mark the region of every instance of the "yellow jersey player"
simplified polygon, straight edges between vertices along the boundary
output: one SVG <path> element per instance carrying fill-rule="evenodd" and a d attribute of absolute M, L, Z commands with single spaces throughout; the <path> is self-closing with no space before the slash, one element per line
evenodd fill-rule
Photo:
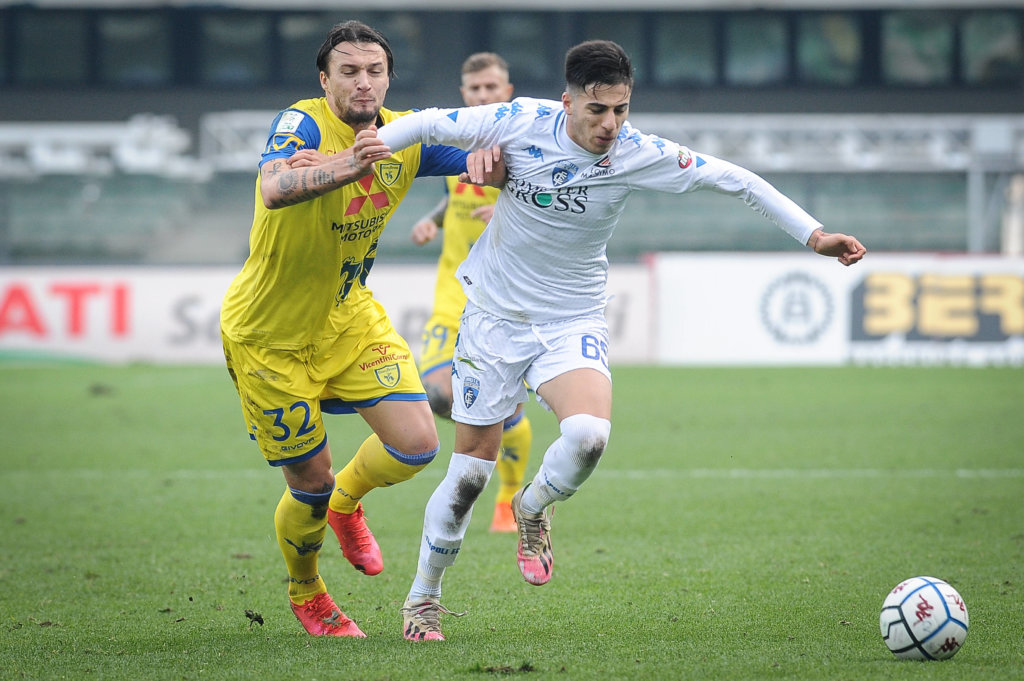
<path fill-rule="evenodd" d="M 274 121 L 257 177 L 249 256 L 223 298 L 221 326 L 227 368 L 237 388 L 250 438 L 255 440 L 268 463 L 282 470 L 287 486 L 273 516 L 278 540 L 288 570 L 290 607 L 311 635 L 364 637 L 362 630 L 335 605 L 318 570 L 318 557 L 329 523 L 346 558 L 367 576 L 379 573 L 383 566 L 379 546 L 366 525 L 360 500 L 371 489 L 396 484 L 412 477 L 435 457 L 439 446 L 434 420 L 410 350 L 366 284 L 381 232 L 415 176 L 456 174 L 465 168 L 465 152 L 449 147 L 415 145 L 392 156 L 375 138 L 375 128 L 400 116 L 382 106 L 393 71 L 393 56 L 386 37 L 363 23 L 351 21 L 333 26 L 318 53 L 317 66 L 324 97 L 299 101 L 279 114 Z M 374 431 L 336 477 L 321 413 L 359 413 Z"/>
<path fill-rule="evenodd" d="M 491 217 L 494 205 L 500 192 L 498 188 L 463 183 L 456 177 L 447 177 L 445 196 L 431 215 L 422 219 L 413 226 L 412 240 L 421 245 L 435 238 L 440 227 L 444 230 L 442 250 L 438 265 L 433 312 L 423 331 L 419 364 L 419 369 L 433 412 L 445 418 L 450 418 L 452 407 L 451 365 L 459 323 L 467 299 L 454 274 Z M 532 437 L 531 426 L 521 403 L 513 415 L 504 422 L 501 444 L 501 453 L 496 466 L 500 482 L 491 527 L 491 532 L 515 532 L 517 527 L 509 505 L 513 496 L 522 485 L 528 461 Z M 463 62 L 460 91 L 467 106 L 510 101 L 513 90 L 506 61 L 497 54 L 484 52 L 471 55 Z"/>

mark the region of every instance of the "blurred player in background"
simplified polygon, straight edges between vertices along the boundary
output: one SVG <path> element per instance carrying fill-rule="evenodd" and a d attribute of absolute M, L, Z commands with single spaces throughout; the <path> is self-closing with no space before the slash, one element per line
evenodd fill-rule
<path fill-rule="evenodd" d="M 415 640 L 443 640 L 438 618 L 449 611 L 439 604 L 442 576 L 460 551 L 474 503 L 492 473 L 499 452 L 502 424 L 526 397 L 525 380 L 558 419 L 561 434 L 547 450 L 534 480 L 514 495 L 512 506 L 519 532 L 517 564 L 527 583 L 543 585 L 552 577 L 553 561 L 548 506 L 571 498 L 596 468 L 609 440 L 612 397 L 606 305 L 607 244 L 631 194 L 637 189 L 679 193 L 708 189 L 739 198 L 818 254 L 837 258 L 844 266 L 859 262 L 866 250 L 853 236 L 825 233 L 820 223 L 755 173 L 636 129 L 626 121 L 633 87 L 633 67 L 619 44 L 592 40 L 569 49 L 565 61 L 566 89 L 560 101 L 520 98 L 504 104 L 417 112 L 384 126 L 377 133 L 392 150 L 420 143 L 447 143 L 473 150 L 498 145 L 509 174 L 488 226 L 456 273 L 468 298 L 455 348 L 453 371 L 455 446 L 446 475 L 427 502 L 418 570 L 402 610 L 404 637 Z M 622 514 L 637 500 L 617 495 L 605 500 L 611 514 Z M 470 163 L 470 178 L 479 179 L 481 170 Z"/>
<path fill-rule="evenodd" d="M 393 155 L 376 140 L 373 129 L 401 115 L 382 107 L 393 71 L 393 55 L 386 37 L 363 23 L 351 21 L 333 26 L 318 52 L 317 66 L 324 97 L 302 100 L 277 114 L 259 167 L 249 256 L 227 292 L 222 305 L 221 328 L 228 370 L 237 388 L 249 433 L 271 466 L 281 467 L 287 486 L 273 517 L 278 540 L 287 567 L 291 608 L 309 634 L 320 636 L 366 636 L 334 603 L 318 570 L 318 557 L 329 523 L 347 560 L 368 576 L 381 572 L 383 564 L 379 546 L 365 522 L 360 499 L 370 490 L 408 480 L 431 461 L 440 449 L 433 417 L 409 348 L 367 286 L 381 232 L 416 176 L 457 174 L 465 169 L 466 153 L 454 148 L 413 145 Z M 336 477 L 321 413 L 359 413 L 373 431 Z"/>
<path fill-rule="evenodd" d="M 463 183 L 455 176 L 446 179 L 446 195 L 430 215 L 419 220 L 413 227 L 411 237 L 416 244 L 422 245 L 434 239 L 443 227 L 443 244 L 438 266 L 433 312 L 423 331 L 419 368 L 432 410 L 441 417 L 450 418 L 452 409 L 451 368 L 459 321 L 467 299 L 454 273 L 465 258 L 490 219 L 500 190 L 496 188 Z M 531 426 L 521 403 L 503 425 L 500 455 L 496 465 L 500 483 L 490 530 L 494 532 L 514 532 L 518 528 L 511 512 L 511 498 L 522 485 L 529 457 L 532 435 Z M 509 101 L 513 92 L 506 61 L 495 53 L 477 53 L 467 57 L 462 66 L 460 91 L 467 107 Z"/>

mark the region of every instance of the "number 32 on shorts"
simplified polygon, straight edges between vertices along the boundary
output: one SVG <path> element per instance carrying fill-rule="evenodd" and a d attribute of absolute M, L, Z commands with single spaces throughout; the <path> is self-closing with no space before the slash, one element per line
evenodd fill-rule
<path fill-rule="evenodd" d="M 581 353 L 584 358 L 599 361 L 608 369 L 608 344 L 598 336 L 586 334 L 581 337 Z"/>

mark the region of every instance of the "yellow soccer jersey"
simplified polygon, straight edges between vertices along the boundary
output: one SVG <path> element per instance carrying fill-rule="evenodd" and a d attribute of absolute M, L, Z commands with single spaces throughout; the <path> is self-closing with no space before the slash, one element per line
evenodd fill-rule
<path fill-rule="evenodd" d="M 468 254 L 470 249 L 484 230 L 486 223 L 478 218 L 471 217 L 471 213 L 479 207 L 496 203 L 500 189 L 460 183 L 456 177 L 447 177 L 448 204 L 443 219 L 443 245 L 439 260 L 434 302 L 434 317 L 449 320 L 455 327 L 465 305 L 466 297 L 455 275 L 456 270 Z"/>
<path fill-rule="evenodd" d="M 333 334 L 330 328 L 344 328 L 350 318 L 371 303 L 372 295 L 366 279 L 375 258 L 380 234 L 417 175 L 451 175 L 465 169 L 465 152 L 449 147 L 413 145 L 376 164 L 372 174 L 318 198 L 292 206 L 271 210 L 264 206 L 257 177 L 253 223 L 250 235 L 250 254 L 225 295 L 221 316 L 222 331 L 235 341 L 280 349 L 299 349 Z M 329 156 L 354 144 L 354 129 L 339 120 L 328 107 L 325 97 L 299 101 L 276 117 L 262 161 L 286 157 L 303 148 L 313 148 Z M 404 114 L 382 109 L 379 117 L 386 123 Z"/>

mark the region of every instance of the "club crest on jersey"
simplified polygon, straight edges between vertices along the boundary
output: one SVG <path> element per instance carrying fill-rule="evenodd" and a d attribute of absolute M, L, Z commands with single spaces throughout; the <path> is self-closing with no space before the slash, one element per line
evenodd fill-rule
<path fill-rule="evenodd" d="M 464 382 L 463 387 L 463 397 L 464 403 L 467 409 L 473 406 L 479 394 L 480 384 L 478 380 L 472 377 L 467 377 Z"/>
<path fill-rule="evenodd" d="M 379 383 L 386 388 L 393 388 L 398 385 L 401 375 L 400 369 L 397 363 L 390 363 L 378 368 L 374 370 L 375 375 Z"/>
<path fill-rule="evenodd" d="M 691 165 L 693 158 L 689 150 L 681 148 L 678 153 L 677 158 L 679 167 L 682 169 L 686 169 Z"/>
<path fill-rule="evenodd" d="M 565 161 L 555 166 L 552 172 L 552 181 L 554 186 L 561 186 L 574 178 L 579 169 L 578 166 L 568 161 Z"/>
<path fill-rule="evenodd" d="M 380 180 L 385 186 L 391 186 L 398 180 L 401 174 L 403 164 L 400 162 L 390 162 L 386 163 L 377 163 Z"/>

